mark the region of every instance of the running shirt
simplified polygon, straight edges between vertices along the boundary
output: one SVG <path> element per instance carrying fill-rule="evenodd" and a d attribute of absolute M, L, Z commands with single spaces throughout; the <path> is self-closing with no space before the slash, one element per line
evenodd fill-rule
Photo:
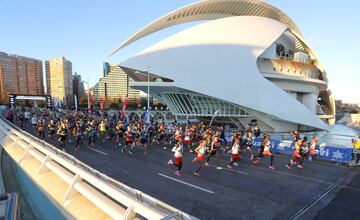
<path fill-rule="evenodd" d="M 44 119 L 39 119 L 38 124 L 37 122 L 37 127 L 39 132 L 43 132 L 45 129 L 45 124 Z"/>
<path fill-rule="evenodd" d="M 33 116 L 31 120 L 32 124 L 32 125 L 36 125 L 37 123 L 37 119 L 38 121 L 37 117 Z"/>
<path fill-rule="evenodd" d="M 131 142 L 133 137 L 133 136 L 130 131 L 126 131 L 125 134 L 125 141 L 127 142 Z"/>
<path fill-rule="evenodd" d="M 200 154 L 205 154 L 206 150 L 206 145 L 202 144 L 201 146 L 200 144 L 199 153 Z"/>
<path fill-rule="evenodd" d="M 182 157 L 183 145 L 181 144 L 177 144 L 172 150 L 173 153 L 174 151 L 174 157 L 176 158 L 180 158 Z"/>
<path fill-rule="evenodd" d="M 48 126 L 48 130 L 50 135 L 56 134 L 55 133 L 55 129 L 56 131 L 55 124 L 53 124 L 49 123 Z"/>
<path fill-rule="evenodd" d="M 101 122 L 99 126 L 100 133 L 101 132 L 106 132 L 106 126 L 105 122 Z"/>
<path fill-rule="evenodd" d="M 240 147 L 238 143 L 234 143 L 231 150 L 232 150 L 232 154 L 236 155 L 239 154 L 239 149 Z"/>

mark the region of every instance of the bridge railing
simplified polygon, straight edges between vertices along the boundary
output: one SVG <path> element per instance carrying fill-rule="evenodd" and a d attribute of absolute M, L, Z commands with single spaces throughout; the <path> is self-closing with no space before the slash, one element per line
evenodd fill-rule
<path fill-rule="evenodd" d="M 114 219 L 130 219 L 138 215 L 147 219 L 175 219 L 198 219 L 177 209 L 136 189 L 130 187 L 113 179 L 83 163 L 74 157 L 68 154 L 22 130 L 14 124 L 8 122 L 2 117 L 0 117 L 0 127 L 13 141 L 24 149 L 25 153 L 20 160 L 26 159 L 26 157 L 30 155 L 38 160 L 41 164 L 38 173 L 50 170 L 63 180 L 69 185 L 64 197 L 65 199 L 70 201 L 78 192 L 107 214 Z M 121 212 L 124 206 L 126 209 L 125 213 Z"/>

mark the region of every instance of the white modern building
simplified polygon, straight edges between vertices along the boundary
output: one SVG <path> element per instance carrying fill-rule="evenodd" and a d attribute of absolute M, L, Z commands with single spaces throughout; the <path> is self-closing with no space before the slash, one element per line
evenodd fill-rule
<path fill-rule="evenodd" d="M 273 131 L 306 130 L 327 130 L 329 126 L 334 123 L 335 115 L 335 103 L 328 86 L 328 80 L 327 75 L 319 59 L 308 43 L 304 40 L 300 31 L 292 20 L 280 10 L 265 2 L 256 0 L 204 0 L 185 6 L 167 14 L 154 21 L 137 32 L 114 49 L 113 54 L 132 43 L 153 33 L 175 25 L 196 21 L 202 21 L 155 44 L 124 61 L 119 64 L 124 71 L 134 80 L 129 86 L 147 92 L 147 87 L 150 83 L 150 94 L 167 105 L 173 114 L 179 116 L 193 116 L 205 119 L 215 116 L 219 120 L 227 120 L 239 127 L 244 127 L 252 120 L 256 120 L 263 130 Z"/>

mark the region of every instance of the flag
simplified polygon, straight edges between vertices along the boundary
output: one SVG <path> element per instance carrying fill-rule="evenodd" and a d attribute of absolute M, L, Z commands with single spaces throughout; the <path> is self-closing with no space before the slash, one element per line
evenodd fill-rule
<path fill-rule="evenodd" d="M 128 100 L 128 96 L 127 95 L 124 99 L 123 104 L 122 113 L 121 111 L 122 116 L 123 118 L 125 114 L 125 110 L 127 105 Z"/>
<path fill-rule="evenodd" d="M 100 100 L 100 109 L 102 115 L 104 112 L 104 101 L 101 97 Z"/>
<path fill-rule="evenodd" d="M 88 111 L 88 113 L 92 113 L 94 102 L 94 100 L 92 96 L 90 99 L 90 105 Z"/>
<path fill-rule="evenodd" d="M 144 115 L 145 121 L 148 125 L 150 122 L 150 109 L 147 109 L 145 112 L 145 117 Z"/>
<path fill-rule="evenodd" d="M 74 100 L 75 108 L 76 112 L 78 108 L 77 101 L 77 97 L 78 96 L 74 95 Z"/>

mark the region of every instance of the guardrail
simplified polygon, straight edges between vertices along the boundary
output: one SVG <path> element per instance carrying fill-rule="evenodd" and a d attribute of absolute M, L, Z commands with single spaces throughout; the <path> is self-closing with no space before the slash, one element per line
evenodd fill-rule
<path fill-rule="evenodd" d="M 38 173 L 50 170 L 63 180 L 69 185 L 64 197 L 69 200 L 73 198 L 74 194 L 79 193 L 93 203 L 100 209 L 114 219 L 130 219 L 138 215 L 147 219 L 198 219 L 192 216 L 137 190 L 115 180 L 86 165 L 74 157 L 68 154 L 22 130 L 14 124 L 8 122 L 2 117 L 0 117 L 0 127 L 13 141 L 24 149 L 25 153 L 20 161 L 24 159 L 29 155 L 37 159 L 41 164 Z M 125 214 L 120 212 L 122 207 L 126 207 Z"/>
<path fill-rule="evenodd" d="M 19 220 L 20 218 L 20 214 L 18 200 L 18 194 L 16 193 L 6 193 L 0 195 L 0 201 L 6 201 L 6 207 L 5 212 L 3 218 L 5 220 Z"/>

